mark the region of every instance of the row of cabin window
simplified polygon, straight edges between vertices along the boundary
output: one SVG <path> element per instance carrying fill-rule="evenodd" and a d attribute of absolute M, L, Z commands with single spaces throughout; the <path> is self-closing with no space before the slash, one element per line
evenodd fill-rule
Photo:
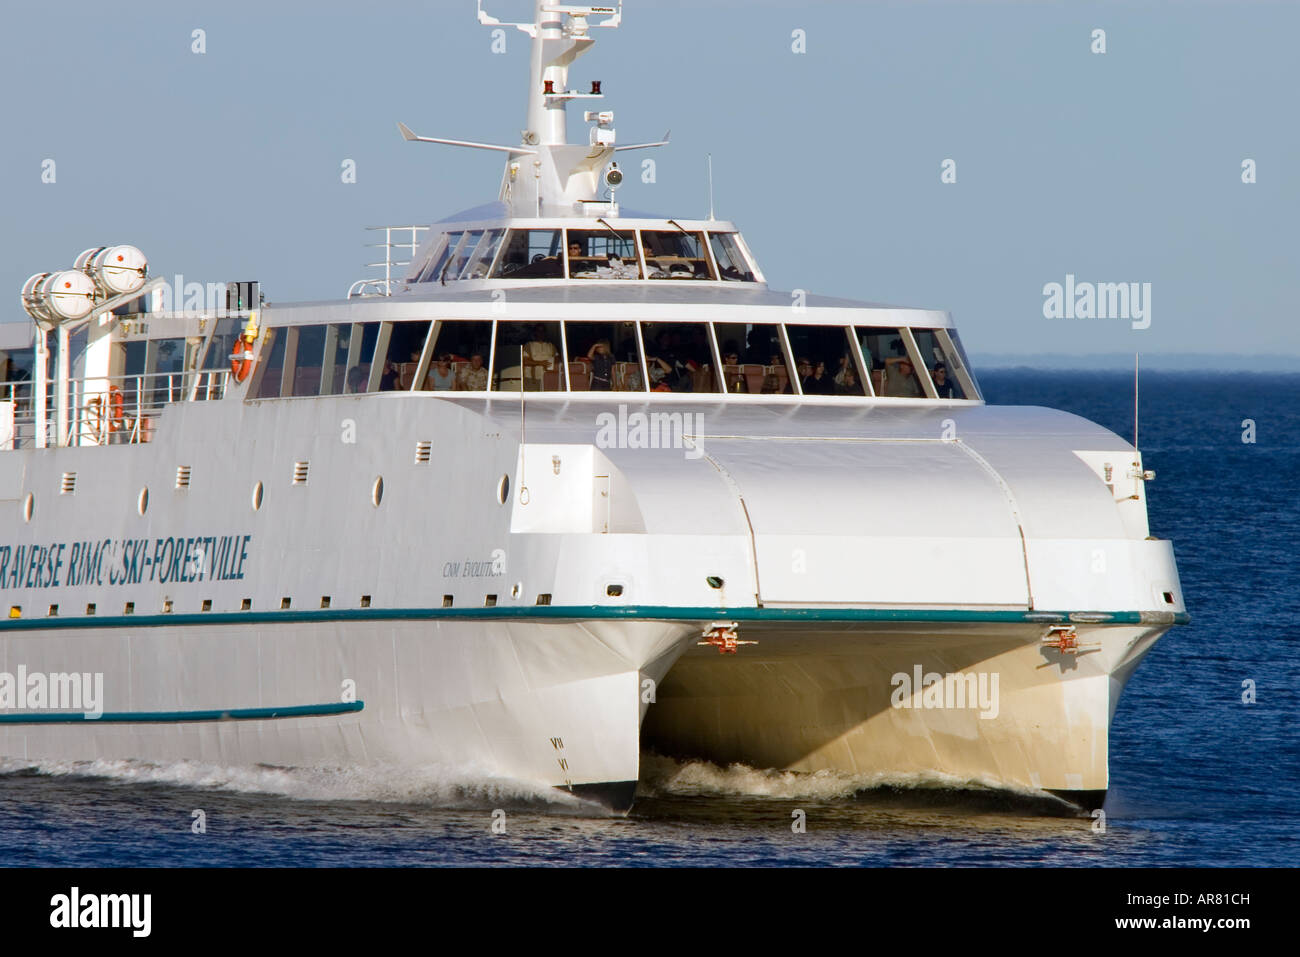
<path fill-rule="evenodd" d="M 515 280 L 558 279 L 681 279 L 757 282 L 756 275 L 737 233 L 673 230 L 478 229 L 451 232 L 439 241 L 423 266 L 414 275 L 412 282 L 440 282 L 485 278 Z"/>
<path fill-rule="evenodd" d="M 256 398 L 350 394 L 387 391 L 548 392 L 578 391 L 796 394 L 971 399 L 980 397 L 954 330 L 738 323 L 442 320 L 284 327 L 272 329 L 249 394 Z"/>

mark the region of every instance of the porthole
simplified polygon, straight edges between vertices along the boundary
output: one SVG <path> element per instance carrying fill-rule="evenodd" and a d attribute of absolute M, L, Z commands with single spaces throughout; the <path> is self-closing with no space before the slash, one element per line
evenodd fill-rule
<path fill-rule="evenodd" d="M 498 483 L 497 492 L 497 499 L 500 505 L 504 505 L 508 499 L 510 484 L 508 475 L 503 475 Z"/>
<path fill-rule="evenodd" d="M 263 482 L 257 481 L 253 488 L 251 498 L 251 505 L 254 512 L 261 509 L 263 498 Z"/>
<path fill-rule="evenodd" d="M 379 507 L 382 502 L 384 493 L 384 482 L 382 476 L 375 478 L 372 488 L 371 498 L 373 507 Z"/>
<path fill-rule="evenodd" d="M 149 504 L 149 491 L 147 487 L 143 487 L 140 492 L 138 497 L 137 506 L 138 513 L 142 516 L 146 514 Z"/>
<path fill-rule="evenodd" d="M 25 496 L 23 507 L 23 511 L 24 521 L 29 523 L 32 518 L 34 510 L 34 494 L 30 492 Z"/>
<path fill-rule="evenodd" d="M 511 598 L 517 598 L 521 595 L 522 591 L 522 583 L 516 583 L 512 586 L 511 593 Z"/>

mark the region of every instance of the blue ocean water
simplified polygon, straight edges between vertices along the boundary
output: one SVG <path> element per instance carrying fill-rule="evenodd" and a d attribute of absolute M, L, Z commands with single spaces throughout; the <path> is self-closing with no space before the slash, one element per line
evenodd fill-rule
<path fill-rule="evenodd" d="M 1294 866 L 1300 863 L 1300 624 L 1300 376 L 1143 373 L 1140 440 L 1146 465 L 1158 474 L 1149 491 L 1152 534 L 1174 541 L 1191 624 L 1167 634 L 1144 660 L 1120 704 L 1111 735 L 1111 782 L 1104 831 L 1091 818 L 1062 816 L 1059 805 L 1032 796 L 945 787 L 935 781 L 905 785 L 646 758 L 641 800 L 626 819 L 597 814 L 553 792 L 431 769 L 328 771 L 125 764 L 0 766 L 0 865 L 333 866 L 390 865 L 936 865 Z M 1132 378 L 1128 374 L 1004 370 L 980 377 L 990 403 L 1045 405 L 1077 413 L 1128 437 L 1132 431 Z M 1242 703 L 1245 681 L 1255 682 L 1256 702 Z M 807 831 L 794 834 L 790 822 L 802 811 Z M 494 811 L 503 812 L 504 833 L 493 833 Z M 1254 442 L 1243 442 L 1246 419 L 1254 423 Z M 195 811 L 203 811 L 204 833 L 194 833 Z"/>

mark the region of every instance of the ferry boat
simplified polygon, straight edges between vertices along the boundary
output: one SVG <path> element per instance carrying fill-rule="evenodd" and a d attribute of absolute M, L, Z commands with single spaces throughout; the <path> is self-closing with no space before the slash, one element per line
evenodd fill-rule
<path fill-rule="evenodd" d="M 1171 544 L 1148 533 L 1146 470 L 1136 446 L 1085 419 L 1046 408 L 987 406 L 949 313 L 774 291 L 734 223 L 644 214 L 621 208 L 619 154 L 666 143 L 618 143 L 610 111 L 586 110 L 587 142 L 568 142 L 566 106 L 603 97 L 600 81 L 573 83 L 569 75 L 600 29 L 619 26 L 623 8 L 537 2 L 534 21 L 505 25 L 479 7 L 479 21 L 531 37 L 527 124 L 517 145 L 460 142 L 398 129 L 405 140 L 497 151 L 505 160 L 498 199 L 427 226 L 382 227 L 385 277 L 354 284 L 345 298 L 309 303 L 266 302 L 256 282 L 220 286 L 216 301 L 150 276 L 144 253 L 129 245 L 92 248 L 65 270 L 33 275 L 20 294 L 32 323 L 5 325 L 0 433 L 0 584 L 9 614 L 0 620 L 0 756 L 30 762 L 123 759 L 296 767 L 444 766 L 557 787 L 621 812 L 632 806 L 645 752 L 806 772 L 894 775 L 1052 792 L 1084 808 L 1100 805 L 1108 787 L 1108 727 L 1125 684 L 1156 639 L 1187 618 Z"/>

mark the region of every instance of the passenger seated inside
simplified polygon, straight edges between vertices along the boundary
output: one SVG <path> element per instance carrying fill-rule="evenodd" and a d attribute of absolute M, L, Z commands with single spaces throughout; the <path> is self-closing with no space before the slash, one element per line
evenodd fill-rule
<path fill-rule="evenodd" d="M 802 380 L 802 387 L 805 395 L 830 395 L 834 393 L 834 385 L 833 381 L 826 371 L 826 364 L 818 360 L 813 366 L 812 373 Z"/>
<path fill-rule="evenodd" d="M 455 378 L 452 368 L 452 361 L 450 355 L 442 355 L 430 369 L 426 377 L 425 390 L 450 391 L 455 388 Z"/>
<path fill-rule="evenodd" d="M 475 353 L 470 356 L 468 365 L 462 369 L 455 388 L 460 391 L 486 391 L 488 380 L 488 371 L 484 364 L 484 356 L 479 353 Z"/>
<path fill-rule="evenodd" d="M 855 372 L 850 368 L 843 371 L 843 375 L 834 383 L 834 394 L 839 395 L 859 396 L 863 394 L 858 385 Z"/>
<path fill-rule="evenodd" d="M 932 371 L 933 381 L 938 397 L 950 399 L 964 397 L 956 384 L 947 378 L 947 372 L 946 365 L 941 362 L 935 365 Z"/>

